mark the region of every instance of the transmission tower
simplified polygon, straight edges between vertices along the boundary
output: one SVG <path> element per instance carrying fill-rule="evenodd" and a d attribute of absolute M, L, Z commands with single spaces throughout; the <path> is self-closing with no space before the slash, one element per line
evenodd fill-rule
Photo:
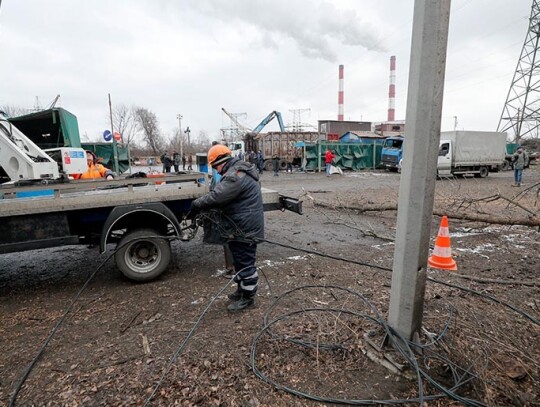
<path fill-rule="evenodd" d="M 516 69 L 497 129 L 497 131 L 506 132 L 517 143 L 523 138 L 532 137 L 539 138 L 538 130 L 540 126 L 540 61 L 539 51 L 540 29 L 540 6 L 538 0 L 533 0 L 528 30 Z"/>
<path fill-rule="evenodd" d="M 32 109 L 36 112 L 37 112 L 42 110 L 41 102 L 40 104 L 39 98 L 40 97 L 36 96 L 35 101 L 34 109 Z"/>
<path fill-rule="evenodd" d="M 308 112 L 312 112 L 310 108 L 305 108 L 303 109 L 290 109 L 289 112 L 292 113 L 293 117 L 293 121 L 292 125 L 288 126 L 293 132 L 302 132 L 305 125 L 301 123 L 301 117 L 302 113 Z"/>
<path fill-rule="evenodd" d="M 223 139 L 228 142 L 241 140 L 244 134 L 250 131 L 248 127 L 240 123 L 240 119 L 244 119 L 247 118 L 247 113 L 231 113 L 226 110 L 223 107 L 222 110 L 230 120 L 230 126 L 225 128 L 220 128 L 222 135 Z"/>

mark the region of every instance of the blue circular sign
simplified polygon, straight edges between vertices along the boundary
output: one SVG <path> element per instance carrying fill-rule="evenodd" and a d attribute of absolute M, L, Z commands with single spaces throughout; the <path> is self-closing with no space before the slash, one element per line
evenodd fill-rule
<path fill-rule="evenodd" d="M 113 136 L 111 132 L 109 130 L 105 130 L 103 133 L 103 137 L 105 141 L 111 141 Z"/>

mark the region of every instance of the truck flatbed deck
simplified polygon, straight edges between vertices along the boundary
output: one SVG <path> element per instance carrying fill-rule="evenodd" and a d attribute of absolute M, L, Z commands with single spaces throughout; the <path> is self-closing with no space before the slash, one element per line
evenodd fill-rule
<path fill-rule="evenodd" d="M 43 248 L 77 244 L 97 245 L 103 253 L 109 244 L 116 244 L 115 259 L 116 265 L 128 278 L 139 281 L 146 281 L 155 278 L 167 268 L 171 257 L 170 241 L 174 239 L 188 240 L 192 239 L 198 226 L 191 213 L 191 202 L 209 191 L 209 176 L 202 173 L 177 174 L 158 177 L 87 181 L 74 181 L 65 183 L 23 186 L 10 184 L 0 186 L 0 254 Z M 262 188 L 264 210 L 288 209 L 301 213 L 301 205 L 297 200 L 280 196 L 276 191 Z"/>
<path fill-rule="evenodd" d="M 0 199 L 0 218 L 13 216 L 106 207 L 122 205 L 131 205 L 152 202 L 162 202 L 184 200 L 193 200 L 207 193 L 209 183 L 207 178 L 204 182 L 200 182 L 204 174 L 195 174 L 193 175 L 181 175 L 165 176 L 157 178 L 141 178 L 120 180 L 76 181 L 64 184 L 59 184 L 19 187 L 10 186 L 0 187 L 0 194 L 4 194 L 4 199 Z M 262 188 L 264 204 L 270 205 L 279 203 L 278 192 Z M 39 191 L 50 193 L 45 196 L 19 198 L 21 193 L 26 194 Z"/>

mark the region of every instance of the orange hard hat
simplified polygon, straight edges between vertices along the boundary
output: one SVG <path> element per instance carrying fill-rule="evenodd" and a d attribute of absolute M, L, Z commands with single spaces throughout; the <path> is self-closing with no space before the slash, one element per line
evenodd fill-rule
<path fill-rule="evenodd" d="M 220 164 L 226 161 L 232 157 L 232 153 L 229 148 L 220 144 L 218 144 L 211 147 L 208 152 L 208 164 L 211 166 L 215 166 Z"/>

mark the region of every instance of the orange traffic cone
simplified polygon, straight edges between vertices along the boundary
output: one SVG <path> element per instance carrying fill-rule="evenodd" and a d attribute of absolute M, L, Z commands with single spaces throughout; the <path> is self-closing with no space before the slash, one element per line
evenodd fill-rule
<path fill-rule="evenodd" d="M 457 266 L 451 255 L 450 236 L 447 216 L 443 216 L 441 222 L 437 238 L 436 237 L 435 246 L 431 257 L 429 257 L 428 262 L 429 266 L 434 268 L 448 270 L 457 270 Z"/>

